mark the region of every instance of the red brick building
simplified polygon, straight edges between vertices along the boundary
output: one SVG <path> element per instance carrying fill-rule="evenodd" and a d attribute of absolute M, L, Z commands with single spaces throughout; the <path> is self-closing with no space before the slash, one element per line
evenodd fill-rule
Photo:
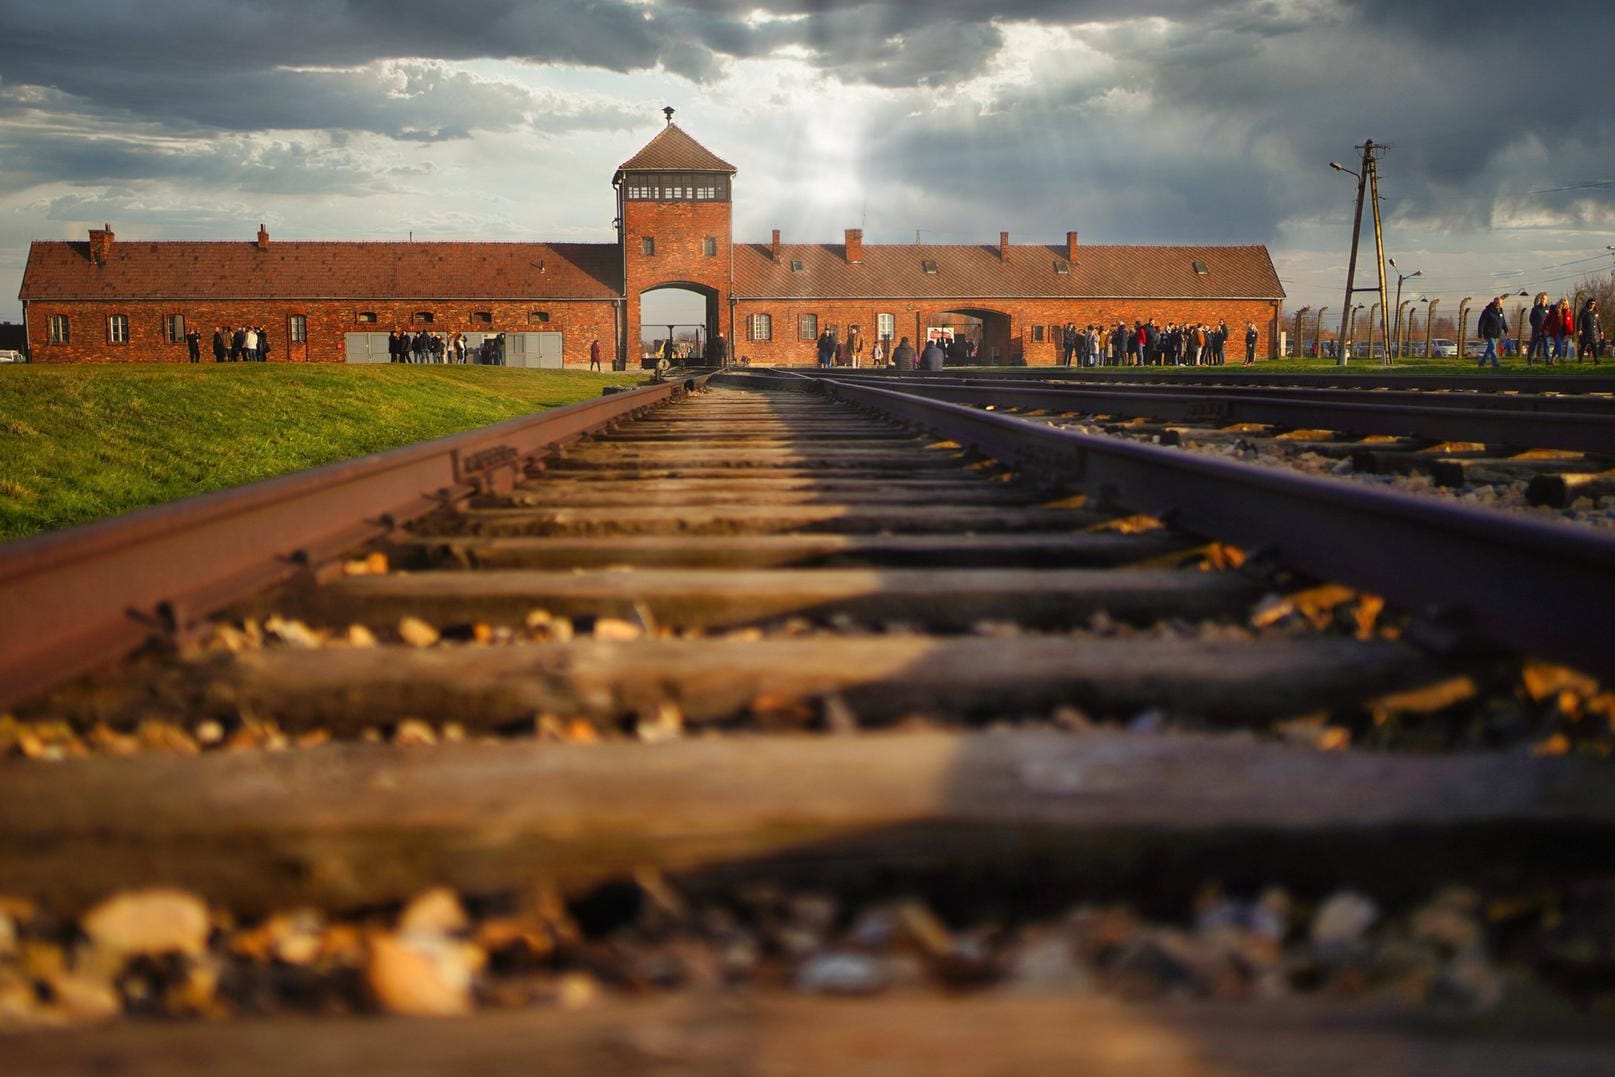
<path fill-rule="evenodd" d="M 921 340 L 933 326 L 968 327 L 985 361 L 1049 364 L 1059 360 L 1059 326 L 1135 321 L 1228 323 L 1237 343 L 1248 321 L 1260 329 L 1259 355 L 1273 355 L 1283 292 L 1267 250 L 1260 246 L 1079 246 L 1076 231 L 1058 245 L 1012 244 L 1004 232 L 996 245 L 864 245 L 861 230 L 846 230 L 842 244 L 783 243 L 777 229 L 768 243 L 734 243 L 732 233 L 733 168 L 674 124 L 669 109 L 668 126 L 615 172 L 618 242 L 602 244 L 426 242 L 274 242 L 262 226 L 250 242 L 118 241 L 110 226 L 90 231 L 88 242 L 35 242 L 31 246 L 20 293 L 32 362 L 185 362 L 187 331 L 200 331 L 207 362 L 214 326 L 261 325 L 271 340 L 271 362 L 386 362 L 385 334 L 394 327 L 506 338 L 507 362 L 533 366 L 586 366 L 591 342 L 631 363 L 641 354 L 641 304 L 646 292 L 678 287 L 706 297 L 704 337 L 722 333 L 732 354 L 762 364 L 812 362 L 814 340 L 822 331 Z"/>

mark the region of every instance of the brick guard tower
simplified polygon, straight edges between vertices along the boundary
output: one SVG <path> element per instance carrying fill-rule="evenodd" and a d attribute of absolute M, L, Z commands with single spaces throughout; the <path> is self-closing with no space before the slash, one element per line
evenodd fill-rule
<path fill-rule="evenodd" d="M 734 266 L 732 246 L 732 179 L 737 170 L 701 145 L 673 122 L 673 108 L 667 107 L 667 127 L 616 171 L 612 182 L 617 194 L 617 228 L 622 258 L 624 297 L 619 359 L 634 363 L 640 350 L 642 294 L 663 287 L 683 287 L 705 295 L 707 340 L 720 330 L 733 342 L 734 330 L 724 317 L 733 288 Z"/>

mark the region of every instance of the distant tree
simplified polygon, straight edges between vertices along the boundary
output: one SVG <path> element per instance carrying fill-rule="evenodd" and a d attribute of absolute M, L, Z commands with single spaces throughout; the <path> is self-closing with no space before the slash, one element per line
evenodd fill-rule
<path fill-rule="evenodd" d="M 1581 303 L 1590 297 L 1597 300 L 1597 312 L 1601 335 L 1608 332 L 1615 323 L 1611 321 L 1615 316 L 1612 312 L 1615 308 L 1615 270 L 1609 274 L 1601 276 L 1589 275 L 1578 284 L 1575 292 L 1581 296 Z M 1579 316 L 1580 306 L 1578 302 L 1576 312 Z"/>

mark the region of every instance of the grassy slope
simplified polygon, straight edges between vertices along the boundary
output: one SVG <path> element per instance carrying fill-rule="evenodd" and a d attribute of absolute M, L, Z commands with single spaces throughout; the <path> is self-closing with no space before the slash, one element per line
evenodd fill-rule
<path fill-rule="evenodd" d="M 472 428 L 598 395 L 605 384 L 633 384 L 636 376 L 476 367 L 338 367 L 205 364 L 155 367 L 0 367 L 0 539 L 14 538 Z"/>

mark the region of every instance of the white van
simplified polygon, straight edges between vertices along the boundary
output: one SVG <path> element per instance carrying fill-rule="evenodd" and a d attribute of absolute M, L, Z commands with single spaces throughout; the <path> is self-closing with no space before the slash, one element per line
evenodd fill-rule
<path fill-rule="evenodd" d="M 1432 338 L 1430 347 L 1431 357 L 1456 357 L 1458 353 L 1457 345 L 1454 340 L 1446 338 Z"/>

